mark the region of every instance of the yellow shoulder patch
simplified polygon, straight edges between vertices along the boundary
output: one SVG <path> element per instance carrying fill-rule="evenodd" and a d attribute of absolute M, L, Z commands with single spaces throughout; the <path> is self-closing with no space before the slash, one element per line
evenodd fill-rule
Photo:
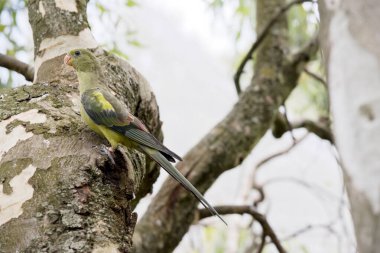
<path fill-rule="evenodd" d="M 93 95 L 98 102 L 102 105 L 102 109 L 105 110 L 114 110 L 113 106 L 106 100 L 101 92 L 97 91 L 93 92 Z"/>

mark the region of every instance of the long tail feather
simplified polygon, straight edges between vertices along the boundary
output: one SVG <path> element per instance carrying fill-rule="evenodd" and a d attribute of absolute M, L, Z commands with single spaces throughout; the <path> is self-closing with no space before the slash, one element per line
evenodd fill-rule
<path fill-rule="evenodd" d="M 203 206 L 209 210 L 212 214 L 217 216 L 220 219 L 227 225 L 226 221 L 224 220 L 214 208 L 203 196 L 185 177 L 158 151 L 148 147 L 140 145 L 141 149 L 154 160 L 163 168 L 175 179 L 186 189 L 192 193 L 200 202 Z"/>

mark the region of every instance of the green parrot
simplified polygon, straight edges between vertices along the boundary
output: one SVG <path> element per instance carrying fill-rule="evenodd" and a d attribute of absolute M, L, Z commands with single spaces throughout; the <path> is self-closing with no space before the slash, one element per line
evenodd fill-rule
<path fill-rule="evenodd" d="M 132 148 L 144 153 L 154 160 L 186 189 L 192 193 L 213 215 L 217 215 L 227 226 L 227 224 L 219 214 L 206 200 L 198 190 L 169 162 L 175 162 L 175 159 L 182 160 L 182 158 L 167 148 L 154 137 L 140 120 L 129 112 L 127 106 L 118 100 L 109 90 L 106 84 L 102 83 L 102 71 L 97 59 L 88 49 L 76 49 L 70 51 L 64 58 L 64 63 L 75 68 L 78 77 L 81 102 L 80 112 L 83 119 L 93 131 L 106 138 L 111 145 L 110 152 L 114 151 L 120 143 L 128 148 Z"/>

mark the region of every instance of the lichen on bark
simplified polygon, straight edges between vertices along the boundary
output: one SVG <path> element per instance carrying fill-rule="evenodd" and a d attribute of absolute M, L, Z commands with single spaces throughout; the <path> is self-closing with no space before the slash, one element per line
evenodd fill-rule
<path fill-rule="evenodd" d="M 120 178 L 128 178 L 128 171 L 123 160 L 116 166 L 112 166 L 99 155 L 97 149 L 92 146 L 105 142 L 86 128 L 75 111 L 68 95 L 76 93 L 76 89 L 68 86 L 53 86 L 42 84 L 35 84 L 15 89 L 4 91 L 2 95 L 4 101 L 0 106 L 0 113 L 2 120 L 32 109 L 36 109 L 47 116 L 46 122 L 39 124 L 31 124 L 18 119 L 17 124 L 22 123 L 27 132 L 32 132 L 33 136 L 23 141 L 19 141 L 16 146 L 6 152 L 0 162 L 0 171 L 2 178 L 3 192 L 8 195 L 13 193 L 8 181 L 32 163 L 38 169 L 28 182 L 34 187 L 33 199 L 24 202 L 22 215 L 0 226 L 1 236 L 0 241 L 1 249 L 5 252 L 13 252 L 17 249 L 27 252 L 50 252 L 56 250 L 62 252 L 70 252 L 70 247 L 78 247 L 83 244 L 83 250 L 93 246 L 90 240 L 102 241 L 93 230 L 97 222 L 102 221 L 107 227 L 118 228 L 116 235 L 110 232 L 110 240 L 126 250 L 130 245 L 130 240 L 124 240 L 128 235 L 125 228 L 126 224 L 133 224 L 135 217 L 127 203 L 120 202 L 115 199 L 126 199 L 126 190 L 131 183 L 127 179 L 122 183 L 116 180 L 117 176 L 112 174 L 117 173 Z M 129 158 L 135 162 L 136 168 L 144 166 L 144 159 L 139 155 L 135 153 Z M 29 94 L 28 99 L 18 100 L 20 92 Z M 31 100 L 45 95 L 43 99 L 34 102 Z M 125 221 L 121 223 L 117 216 L 124 217 Z M 53 222 L 49 222 L 52 214 L 56 216 Z M 129 170 L 135 169 L 130 165 Z M 88 240 L 85 244 L 81 240 Z M 103 230 L 103 225 L 98 227 Z M 103 168 L 104 173 L 99 170 Z"/>
<path fill-rule="evenodd" d="M 64 35 L 77 35 L 86 28 L 89 28 L 89 24 L 87 20 L 87 16 L 86 12 L 87 4 L 87 0 L 80 0 L 76 1 L 77 12 L 65 10 L 56 5 L 56 1 L 48 0 L 29 0 L 28 5 L 29 17 L 29 21 L 33 29 L 34 49 L 35 56 L 44 52 L 39 52 L 40 45 L 43 40 L 49 38 L 55 38 Z M 41 4 L 44 11 L 44 13 L 41 12 Z"/>
<path fill-rule="evenodd" d="M 31 166 L 35 169 L 26 183 L 33 188 L 33 197 L 23 201 L 20 215 L 0 225 L 0 252 L 105 252 L 110 249 L 122 252 L 130 252 L 134 227 L 137 217 L 133 209 L 138 200 L 149 192 L 158 175 L 158 167 L 150 161 L 145 162 L 145 156 L 138 152 L 121 148 L 115 152 L 116 164 L 112 164 L 107 158 L 99 153 L 99 144 L 108 145 L 106 141 L 91 131 L 80 119 L 78 106 L 79 102 L 76 76 L 73 70 L 63 65 L 63 53 L 49 58 L 44 58 L 45 51 L 39 51 L 41 42 L 47 39 L 54 42 L 54 38 L 71 35 L 70 46 L 75 47 L 83 44 L 76 35 L 89 28 L 85 12 L 87 1 L 76 1 L 77 12 L 59 9 L 53 0 L 28 1 L 28 7 L 35 43 L 35 53 L 40 62 L 37 80 L 33 85 L 0 91 L 0 123 L 6 123 L 4 136 L 9 137 L 15 130 L 22 131 L 25 138 L 17 141 L 9 148 L 4 147 L 5 152 L 0 159 L 0 183 L 6 196 L 12 196 L 12 191 L 22 186 L 15 185 L 12 189 L 11 180 Z M 134 114 L 140 118 L 157 138 L 162 139 L 161 126 L 158 109 L 155 98 L 146 80 L 129 64 L 99 48 L 92 48 L 104 69 L 105 82 L 115 93 L 117 97 L 127 105 Z M 37 122 L 22 117 L 31 113 L 44 119 Z M 80 26 L 70 22 L 77 19 L 81 21 Z M 60 20 L 62 24 L 52 24 Z M 42 1 L 43 13 L 40 5 Z"/>

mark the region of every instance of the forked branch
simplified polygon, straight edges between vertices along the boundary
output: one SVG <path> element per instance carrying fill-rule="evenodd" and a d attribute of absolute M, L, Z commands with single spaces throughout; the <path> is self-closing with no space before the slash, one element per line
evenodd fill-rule
<path fill-rule="evenodd" d="M 264 235 L 270 238 L 273 243 L 277 249 L 279 253 L 286 253 L 286 251 L 282 246 L 276 234 L 272 228 L 264 215 L 260 213 L 251 206 L 245 205 L 241 206 L 216 206 L 215 208 L 219 214 L 223 215 L 232 214 L 249 214 L 261 225 L 263 232 Z M 199 210 L 199 215 L 200 219 L 206 218 L 211 216 L 211 214 L 208 210 L 203 208 Z"/>
<path fill-rule="evenodd" d="M 262 32 L 258 35 L 256 41 L 254 42 L 249 50 L 238 67 L 238 68 L 234 76 L 234 81 L 236 90 L 238 95 L 241 93 L 240 78 L 248 61 L 252 59 L 253 54 L 268 34 L 269 33 L 271 29 L 282 16 L 285 13 L 293 6 L 297 4 L 300 4 L 306 2 L 312 2 L 312 0 L 294 0 L 281 8 L 278 12 L 269 22 L 265 27 Z"/>

